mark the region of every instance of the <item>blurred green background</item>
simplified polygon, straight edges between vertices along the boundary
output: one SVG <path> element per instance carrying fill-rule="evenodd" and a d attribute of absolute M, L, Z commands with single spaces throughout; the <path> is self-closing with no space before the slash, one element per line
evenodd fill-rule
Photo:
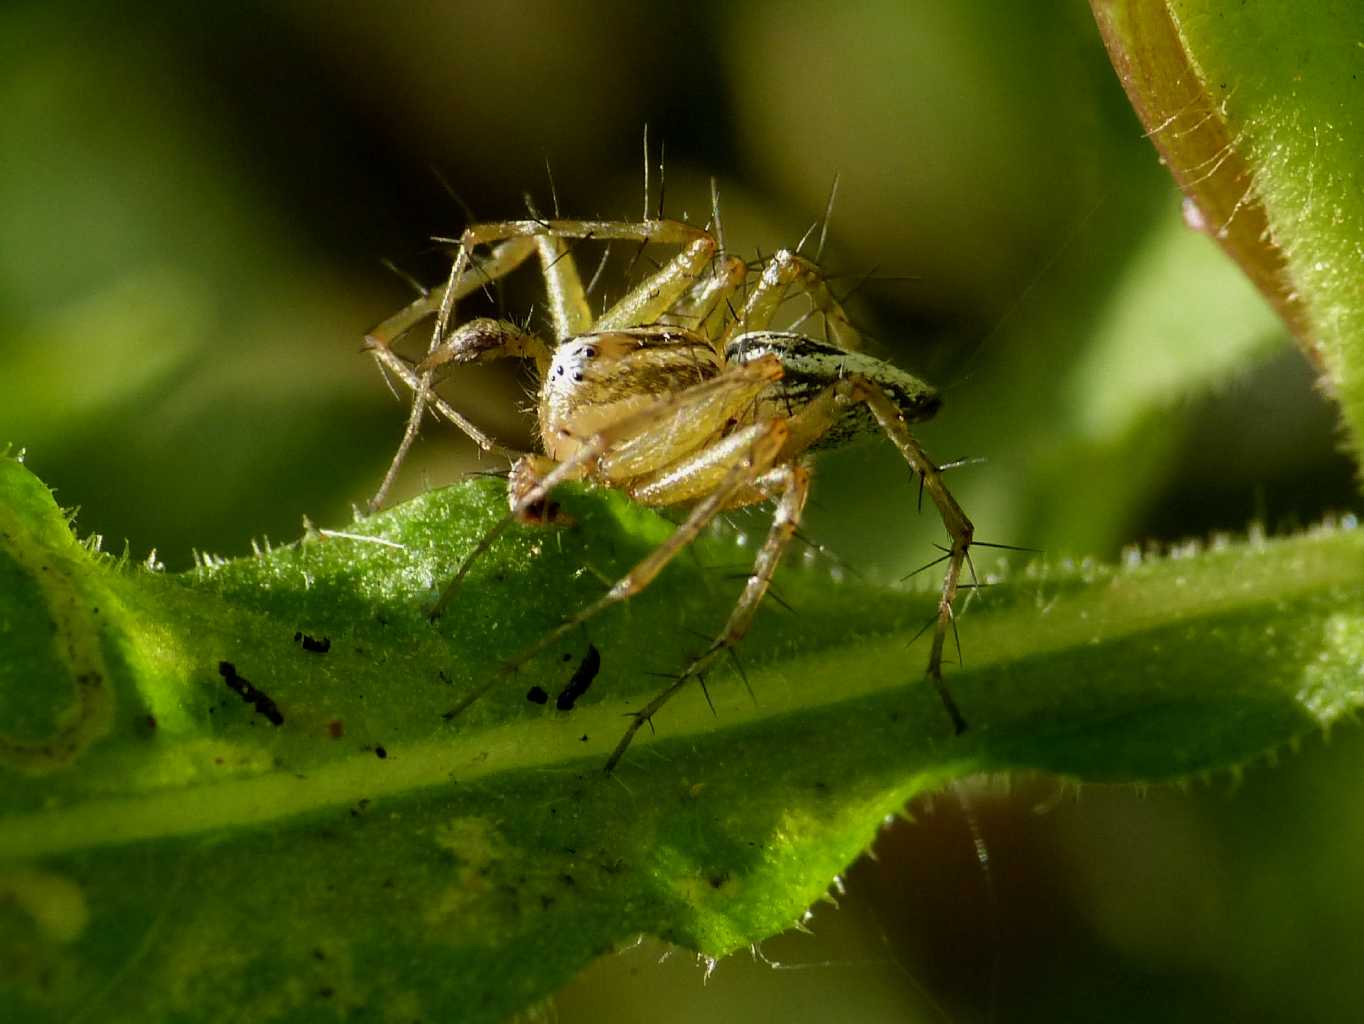
<path fill-rule="evenodd" d="M 982 457 L 951 480 L 983 539 L 1045 548 L 1049 557 L 1117 558 L 1122 549 L 1263 527 L 1279 533 L 1358 506 L 1354 468 L 1340 452 L 1335 417 L 1278 322 L 1208 240 L 1182 226 L 1179 197 L 1124 100 L 1085 5 L 1060 0 L 819 4 L 458 3 L 409 6 L 290 3 L 220 5 L 11 3 L 0 10 L 0 312 L 0 434 L 110 548 L 188 568 L 194 549 L 242 555 L 253 537 L 293 538 L 303 516 L 339 527 L 375 489 L 406 415 L 358 349 L 362 333 L 412 296 L 384 259 L 431 283 L 449 264 L 434 236 L 456 235 L 467 218 L 519 216 L 527 190 L 549 210 L 548 160 L 564 215 L 639 217 L 642 132 L 666 147 L 667 214 L 707 219 L 709 175 L 718 178 L 730 247 L 751 254 L 793 244 L 821 213 L 835 173 L 842 181 L 825 262 L 851 306 L 876 351 L 944 388 L 944 413 L 920 433 L 937 458 Z M 1339 1020 L 1363 1001 L 1364 897 L 1355 781 L 1364 745 L 1352 728 L 1285 761 L 1183 792 L 1086 789 L 1079 799 L 1048 780 L 971 784 L 892 826 L 849 875 L 841 911 L 820 907 L 807 935 L 785 935 L 762 948 L 783 970 L 744 956 L 721 963 L 707 985 L 692 958 L 647 944 L 601 962 L 557 998 L 558 1020 Z M 861 572 L 890 579 L 931 556 L 934 520 L 913 518 L 914 492 L 894 451 L 872 444 L 821 463 L 808 531 Z M 465 374 L 446 395 L 509 444 L 528 444 L 524 373 L 501 367 Z M 399 496 L 497 465 L 450 431 L 429 427 L 401 480 Z M 533 273 L 500 299 L 517 316 L 537 303 Z M 962 806 L 972 807 L 992 863 L 984 874 Z"/>

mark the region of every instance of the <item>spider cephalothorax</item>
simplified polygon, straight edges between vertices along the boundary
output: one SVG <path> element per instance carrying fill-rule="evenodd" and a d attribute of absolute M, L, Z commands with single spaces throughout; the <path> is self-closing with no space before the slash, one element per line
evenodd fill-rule
<path fill-rule="evenodd" d="M 379 363 L 414 391 L 415 401 L 404 440 L 374 504 L 380 504 L 427 408 L 434 408 L 486 450 L 502 450 L 430 389 L 436 374 L 454 365 L 511 357 L 533 360 L 540 374 L 538 425 L 544 453 L 519 455 L 510 477 L 511 515 L 469 554 L 431 613 L 442 613 L 471 564 L 513 519 L 539 521 L 552 488 L 567 480 L 583 480 L 618 489 L 647 506 L 689 505 L 690 512 L 674 534 L 601 597 L 507 663 L 514 669 L 596 613 L 642 590 L 719 512 L 768 499 L 777 505 L 772 525 L 727 625 L 666 689 L 636 713 L 606 767 L 613 768 L 637 731 L 680 689 L 744 636 L 801 517 L 809 487 L 809 453 L 877 430 L 887 436 L 909 463 L 940 512 L 951 540 L 927 671 L 959 733 L 966 726 L 942 680 L 943 648 L 973 527 L 943 484 L 940 469 L 928 458 L 907 427 L 936 413 L 940 399 L 926 382 L 859 351 L 859 337 L 814 262 L 786 249 L 763 261 L 755 282 L 743 261 L 725 254 L 711 232 L 672 220 L 618 221 L 531 220 L 478 224 L 463 232 L 448 283 L 379 325 L 366 339 Z M 593 318 L 566 240 L 585 238 L 678 244 L 680 252 L 601 315 Z M 480 318 L 452 327 L 454 303 L 486 282 L 509 273 L 533 255 L 539 255 L 555 337 L 550 342 L 509 321 Z M 827 342 L 771 327 L 778 308 L 793 289 L 805 295 L 826 326 Z M 437 320 L 427 357 L 413 368 L 391 350 L 392 342 L 432 314 Z M 493 685 L 494 680 L 466 698 L 465 707 Z"/>

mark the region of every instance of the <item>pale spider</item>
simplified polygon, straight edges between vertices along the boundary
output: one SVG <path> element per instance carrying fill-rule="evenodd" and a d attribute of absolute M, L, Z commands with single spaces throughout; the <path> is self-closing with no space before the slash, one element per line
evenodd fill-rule
<path fill-rule="evenodd" d="M 950 539 L 927 671 L 958 734 L 967 727 L 942 679 L 943 648 L 974 529 L 906 424 L 931 418 L 941 404 L 934 389 L 914 376 L 859 351 L 859 337 L 814 262 L 786 249 L 768 258 L 742 298 L 748 266 L 724 251 L 716 203 L 715 232 L 664 218 L 632 222 L 530 219 L 477 224 L 462 233 L 448 282 L 381 323 L 365 340 L 380 364 L 416 395 L 406 435 L 372 507 L 379 507 L 428 406 L 455 424 L 486 451 L 504 451 L 431 389 L 440 368 L 511 357 L 535 361 L 540 377 L 538 423 L 544 454 L 521 454 L 509 474 L 510 513 L 466 558 L 432 610 L 439 617 L 475 559 L 515 520 L 540 521 L 552 489 L 566 480 L 583 480 L 618 489 L 646 506 L 692 506 L 675 533 L 600 597 L 504 665 L 510 672 L 599 612 L 639 592 L 722 511 L 770 499 L 777 505 L 772 525 L 729 620 L 707 649 L 692 659 L 671 684 L 635 713 L 606 765 L 609 773 L 637 732 L 676 693 L 745 635 L 801 517 L 810 484 L 810 453 L 880 429 L 895 444 L 937 507 Z M 679 245 L 681 251 L 601 315 L 593 317 L 567 241 L 590 239 Z M 551 343 L 510 321 L 480 318 L 449 328 L 457 300 L 507 274 L 538 253 L 555 335 Z M 791 288 L 805 295 L 827 324 L 828 342 L 769 327 Z M 391 350 L 393 342 L 433 313 L 438 318 L 426 358 L 414 367 Z M 497 675 L 454 709 L 460 712 L 497 683 Z"/>

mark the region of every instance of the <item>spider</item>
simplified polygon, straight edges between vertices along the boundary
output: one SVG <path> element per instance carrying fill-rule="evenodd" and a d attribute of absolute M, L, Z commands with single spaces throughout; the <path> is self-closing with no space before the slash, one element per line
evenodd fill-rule
<path fill-rule="evenodd" d="M 522 454 L 508 477 L 511 511 L 467 556 L 429 614 L 443 613 L 472 564 L 513 521 L 544 521 L 550 493 L 563 481 L 580 480 L 618 489 L 645 506 L 691 506 L 675 533 L 597 599 L 504 665 L 504 673 L 515 669 L 597 613 L 638 593 L 722 511 L 771 499 L 776 513 L 745 586 L 724 627 L 670 684 L 634 714 L 605 767 L 612 771 L 638 731 L 680 690 L 744 637 L 799 523 L 810 485 L 811 452 L 880 431 L 896 446 L 934 502 L 950 537 L 927 671 L 957 734 L 967 726 L 942 678 L 942 653 L 974 529 L 907 425 L 933 417 L 941 402 L 928 383 L 860 351 L 860 338 L 814 261 L 785 248 L 763 261 L 753 282 L 747 263 L 725 252 L 716 201 L 713 231 L 662 217 L 634 222 L 532 218 L 476 224 L 462 232 L 448 281 L 375 327 L 365 342 L 381 366 L 412 390 L 415 400 L 402 444 L 371 507 L 379 507 L 428 407 L 457 426 L 487 452 L 506 452 L 431 389 L 437 374 L 462 364 L 514 358 L 533 361 L 539 374 L 538 426 L 544 454 Z M 598 317 L 591 313 L 569 243 L 589 239 L 679 246 L 677 253 Z M 455 302 L 534 257 L 539 257 L 555 336 L 549 341 L 508 320 L 478 318 L 452 327 Z M 792 291 L 805 295 L 827 325 L 828 342 L 771 326 L 779 306 Z M 414 366 L 392 351 L 394 341 L 432 314 L 437 322 L 426 357 Z M 463 700 L 454 713 L 466 708 L 495 685 L 498 675 Z"/>

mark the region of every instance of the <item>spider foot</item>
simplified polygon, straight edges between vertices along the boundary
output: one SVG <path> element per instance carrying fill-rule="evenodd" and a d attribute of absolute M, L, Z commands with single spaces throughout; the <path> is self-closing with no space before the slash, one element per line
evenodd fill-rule
<path fill-rule="evenodd" d="M 631 744 L 635 735 L 644 724 L 648 724 L 652 733 L 653 729 L 652 717 L 655 710 L 647 707 L 639 710 L 627 713 L 627 717 L 631 720 L 627 727 L 625 732 L 608 758 L 603 768 L 605 774 L 610 776 Z"/>
<path fill-rule="evenodd" d="M 625 732 L 605 764 L 605 773 L 610 774 L 631 744 L 636 733 L 646 724 L 654 733 L 653 716 L 694 677 L 700 682 L 704 694 L 713 714 L 717 713 L 705 684 L 703 673 L 697 671 L 695 663 L 681 673 L 669 677 L 672 681 L 645 706 L 626 715 L 630 720 Z"/>

